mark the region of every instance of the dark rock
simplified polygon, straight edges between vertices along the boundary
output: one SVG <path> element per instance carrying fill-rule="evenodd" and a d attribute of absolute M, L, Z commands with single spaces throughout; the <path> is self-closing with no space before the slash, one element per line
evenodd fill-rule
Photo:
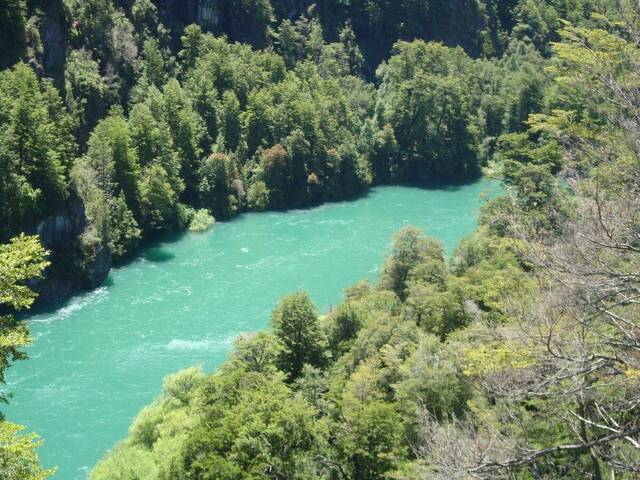
<path fill-rule="evenodd" d="M 70 274 L 70 270 L 65 270 L 65 265 L 57 265 L 53 268 L 47 270 L 44 278 L 33 282 L 29 285 L 32 289 L 38 293 L 37 303 L 42 303 L 54 301 L 70 296 L 81 288 L 81 283 L 78 278 Z"/>
<path fill-rule="evenodd" d="M 57 16 L 53 16 L 47 15 L 44 20 L 43 33 L 44 57 L 44 66 L 47 71 L 56 71 L 62 69 L 66 60 L 66 44 L 64 28 L 60 20 Z"/>
<path fill-rule="evenodd" d="M 41 240 L 46 248 L 54 251 L 67 249 L 70 245 L 84 230 L 87 224 L 87 220 L 83 204 L 78 200 L 74 200 L 69 203 L 65 210 L 55 214 L 40 222 L 36 228 L 36 233 L 40 236 Z"/>
<path fill-rule="evenodd" d="M 29 285 L 39 294 L 38 301 L 43 302 L 57 300 L 71 295 L 79 290 L 84 289 L 96 288 L 105 280 L 112 266 L 112 255 L 106 247 L 101 246 L 88 258 L 84 256 L 80 248 L 79 237 L 84 231 L 88 223 L 82 203 L 78 200 L 71 200 L 64 211 L 54 214 L 38 224 L 35 231 L 40 237 L 46 248 L 51 252 L 50 257 L 51 265 L 45 272 L 44 278 L 33 282 Z"/>
<path fill-rule="evenodd" d="M 94 260 L 87 268 L 85 281 L 86 282 L 85 288 L 95 288 L 101 285 L 106 278 L 113 264 L 113 259 L 110 251 L 105 247 L 100 248 L 95 256 Z"/>

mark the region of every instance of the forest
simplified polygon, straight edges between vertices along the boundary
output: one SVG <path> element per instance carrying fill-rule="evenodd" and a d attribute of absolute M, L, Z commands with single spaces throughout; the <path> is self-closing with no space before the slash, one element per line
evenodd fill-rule
<path fill-rule="evenodd" d="M 332 0 L 314 3 L 302 0 L 53 0 L 5 0 L 0 9 L 0 402 L 11 402 L 11 392 L 2 387 L 9 365 L 25 359 L 30 336 L 22 315 L 37 300 L 55 299 L 102 284 L 112 267 L 133 258 L 142 247 L 170 232 L 204 230 L 245 212 L 302 208 L 356 197 L 374 186 L 408 184 L 424 187 L 464 183 L 485 175 L 503 182 L 505 193 L 482 207 L 478 229 L 447 256 L 440 241 L 410 225 L 397 232 L 375 283 L 364 280 L 346 289 L 343 302 L 328 312 L 319 312 L 306 291 L 292 292 L 274 306 L 268 331 L 240 336 L 229 359 L 213 374 L 194 367 L 165 377 L 162 394 L 138 414 L 125 439 L 106 454 L 90 474 L 91 480 L 246 479 L 373 479 L 635 479 L 640 475 L 640 148 L 640 6 L 636 0 Z M 56 472 L 40 464 L 36 451 L 44 439 L 0 417 L 0 477 L 10 480 L 44 480 Z"/>

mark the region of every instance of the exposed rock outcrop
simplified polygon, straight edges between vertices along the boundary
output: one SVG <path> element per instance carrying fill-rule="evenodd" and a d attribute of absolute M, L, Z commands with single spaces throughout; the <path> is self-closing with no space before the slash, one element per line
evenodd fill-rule
<path fill-rule="evenodd" d="M 80 244 L 79 239 L 88 224 L 83 204 L 78 200 L 73 200 L 67 205 L 66 209 L 55 214 L 40 222 L 33 233 L 37 233 L 45 246 L 51 253 L 51 266 L 45 272 L 45 277 L 41 280 L 34 282 L 32 286 L 39 294 L 39 301 L 51 301 L 66 297 L 81 289 L 97 287 L 105 280 L 112 266 L 112 255 L 106 247 L 100 247 L 88 258 L 80 252 Z"/>

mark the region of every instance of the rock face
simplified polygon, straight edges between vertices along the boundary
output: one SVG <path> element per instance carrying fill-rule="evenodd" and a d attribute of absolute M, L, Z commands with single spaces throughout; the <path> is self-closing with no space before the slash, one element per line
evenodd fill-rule
<path fill-rule="evenodd" d="M 102 247 L 89 259 L 83 257 L 79 252 L 79 245 L 78 238 L 84 231 L 87 225 L 87 220 L 82 203 L 78 200 L 72 200 L 68 205 L 66 209 L 51 216 L 38 224 L 34 233 L 38 234 L 46 248 L 51 252 L 50 257 L 52 265 L 45 272 L 45 277 L 35 282 L 31 285 L 38 293 L 40 302 L 52 301 L 66 297 L 81 289 L 97 287 L 105 280 L 112 266 L 112 257 L 107 248 Z M 84 260 L 80 266 L 79 258 Z"/>
<path fill-rule="evenodd" d="M 220 10 L 218 0 L 159 0 L 157 4 L 164 20 L 172 30 L 181 32 L 185 25 L 196 23 L 206 30 L 212 30 L 218 27 L 220 19 Z"/>
<path fill-rule="evenodd" d="M 62 69 L 66 59 L 66 33 L 64 30 L 64 20 L 55 15 L 47 15 L 44 20 L 43 31 L 44 59 L 44 66 L 47 71 L 56 71 Z"/>
<path fill-rule="evenodd" d="M 217 5 L 217 1 L 213 0 L 203 0 L 198 3 L 196 18 L 196 22 L 202 25 L 209 26 L 214 28 L 218 26 L 219 19 L 220 13 Z"/>
<path fill-rule="evenodd" d="M 61 250 L 68 247 L 84 230 L 87 224 L 87 220 L 82 203 L 78 199 L 70 202 L 65 210 L 51 216 L 38 224 L 36 228 L 36 232 L 47 249 L 56 250 Z"/>

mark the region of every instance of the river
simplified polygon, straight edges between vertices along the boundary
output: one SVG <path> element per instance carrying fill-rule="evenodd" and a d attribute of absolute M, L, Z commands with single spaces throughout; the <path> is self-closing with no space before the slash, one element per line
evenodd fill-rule
<path fill-rule="evenodd" d="M 188 233 L 150 247 L 131 263 L 113 270 L 102 287 L 76 296 L 60 304 L 36 311 L 28 320 L 34 343 L 27 351 L 31 359 L 18 363 L 8 371 L 8 387 L 15 397 L 6 409 L 8 420 L 26 425 L 46 440 L 39 453 L 44 466 L 58 466 L 57 480 L 84 480 L 99 458 L 116 442 L 126 436 L 128 427 L 138 411 L 160 393 L 163 376 L 199 363 L 209 372 L 226 359 L 237 334 L 267 328 L 270 312 L 282 295 L 301 289 L 307 290 L 322 312 L 340 302 L 344 288 L 365 277 L 374 280 L 393 233 L 406 224 L 416 224 L 428 234 L 440 238 L 450 254 L 462 237 L 474 231 L 483 194 L 495 192 L 498 187 L 485 179 L 469 185 L 432 189 L 404 187 L 381 187 L 354 201 L 328 204 L 308 210 L 246 214 L 202 234 Z"/>

